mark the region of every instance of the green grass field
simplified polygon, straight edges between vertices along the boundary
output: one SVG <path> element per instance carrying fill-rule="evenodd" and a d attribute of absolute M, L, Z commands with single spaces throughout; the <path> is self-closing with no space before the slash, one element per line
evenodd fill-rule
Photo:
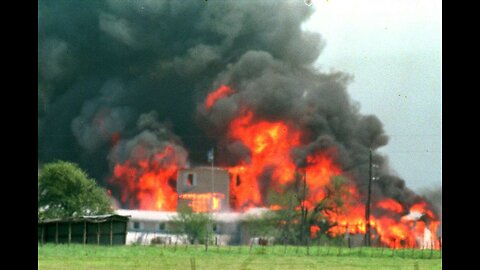
<path fill-rule="evenodd" d="M 429 269 L 442 269 L 442 262 L 439 251 L 421 250 L 395 250 L 376 248 L 362 248 L 310 247 L 307 254 L 307 247 L 281 246 L 254 247 L 250 250 L 250 246 L 212 247 L 206 252 L 203 246 L 116 246 L 112 247 L 87 245 L 49 245 L 38 246 L 38 269 L 141 269 L 212 269 L 219 270 L 226 269 L 230 270 L 239 269 L 301 269 L 344 270 L 371 269 L 409 269 L 414 270 Z"/>

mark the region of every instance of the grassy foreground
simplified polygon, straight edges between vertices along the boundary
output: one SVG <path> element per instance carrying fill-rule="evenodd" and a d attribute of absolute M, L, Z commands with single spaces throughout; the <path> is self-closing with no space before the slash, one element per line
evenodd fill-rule
<path fill-rule="evenodd" d="M 251 251 L 249 246 L 211 247 L 206 253 L 203 246 L 116 246 L 112 247 L 88 245 L 49 245 L 38 246 L 38 269 L 160 269 L 213 269 L 217 270 L 226 269 L 230 270 L 239 269 L 314 269 L 331 270 L 384 269 L 394 269 L 398 270 L 407 269 L 413 270 L 430 269 L 442 269 L 441 259 L 438 251 L 431 252 L 430 250 L 395 250 L 376 248 L 362 248 L 310 247 L 307 254 L 307 247 L 280 246 L 254 247 Z"/>

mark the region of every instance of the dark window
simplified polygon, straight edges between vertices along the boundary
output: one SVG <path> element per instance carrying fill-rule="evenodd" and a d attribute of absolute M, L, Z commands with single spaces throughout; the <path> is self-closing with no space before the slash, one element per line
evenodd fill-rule
<path fill-rule="evenodd" d="M 240 177 L 238 174 L 236 177 L 236 186 L 239 186 L 241 183 Z"/>
<path fill-rule="evenodd" d="M 134 230 L 135 229 L 139 229 L 140 227 L 140 223 L 138 222 L 134 222 L 133 225 Z"/>
<path fill-rule="evenodd" d="M 217 232 L 218 228 L 217 224 L 213 224 L 212 228 L 213 232 Z"/>
<path fill-rule="evenodd" d="M 186 185 L 189 186 L 195 186 L 194 175 L 193 173 L 189 173 L 187 176 L 187 181 Z"/>
<path fill-rule="evenodd" d="M 165 229 L 165 223 L 160 223 L 159 225 L 159 229 L 160 231 L 164 231 Z"/>

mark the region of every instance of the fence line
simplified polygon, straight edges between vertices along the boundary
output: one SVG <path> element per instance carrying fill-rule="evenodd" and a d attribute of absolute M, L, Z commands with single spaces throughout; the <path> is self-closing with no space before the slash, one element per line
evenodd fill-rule
<path fill-rule="evenodd" d="M 442 254 L 441 250 L 432 249 L 405 248 L 401 249 L 397 248 L 375 247 L 353 247 L 343 246 L 321 245 L 317 242 L 316 252 L 311 252 L 310 247 L 298 245 L 250 245 L 246 246 L 242 245 L 219 245 L 215 248 L 205 251 L 202 245 L 193 245 L 181 244 L 175 243 L 171 245 L 158 244 L 152 246 L 157 246 L 168 252 L 177 252 L 180 250 L 183 252 L 188 252 L 188 249 L 198 251 L 202 250 L 207 253 L 232 255 L 237 254 L 242 254 L 245 247 L 248 255 L 263 255 L 267 254 L 276 255 L 290 255 L 312 257 L 332 256 L 335 257 L 362 257 L 381 258 L 394 257 L 416 259 L 442 259 Z M 386 253 L 384 249 L 388 249 L 391 251 Z"/>

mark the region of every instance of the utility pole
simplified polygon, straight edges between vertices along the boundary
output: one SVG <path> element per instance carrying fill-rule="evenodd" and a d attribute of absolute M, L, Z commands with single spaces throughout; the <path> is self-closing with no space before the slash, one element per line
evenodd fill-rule
<path fill-rule="evenodd" d="M 305 234 L 306 226 L 307 210 L 305 205 L 306 197 L 306 168 L 303 172 L 302 176 L 303 180 L 303 194 L 301 202 L 301 239 L 300 239 L 303 245 L 306 245 L 306 239 Z"/>
<path fill-rule="evenodd" d="M 371 192 L 372 172 L 372 151 L 373 150 L 369 149 L 369 174 L 368 185 L 367 200 L 365 208 L 366 231 L 365 234 L 365 246 L 370 246 L 371 233 L 370 218 L 370 208 Z"/>
<path fill-rule="evenodd" d="M 212 233 L 212 237 L 217 237 L 214 235 L 213 228 L 213 210 L 214 192 L 214 148 L 212 148 L 211 151 L 211 188 L 212 190 L 210 198 L 210 220 L 212 224 L 211 225 L 209 229 L 213 231 L 210 232 Z"/>
<path fill-rule="evenodd" d="M 303 193 L 304 201 L 303 203 L 304 207 L 304 219 L 303 217 L 304 223 L 304 234 L 308 227 L 307 222 L 307 220 L 308 210 L 305 204 L 306 200 L 306 196 L 307 196 L 306 192 L 306 188 L 307 174 L 306 167 L 304 170 L 304 195 Z M 303 244 L 308 244 L 308 238 L 307 238 L 309 234 L 307 232 L 307 236 L 305 238 L 305 243 Z"/>
<path fill-rule="evenodd" d="M 209 158 L 211 162 L 211 186 L 212 192 L 210 200 L 210 212 L 214 211 L 213 210 L 213 206 L 214 190 L 214 148 L 213 148 L 209 151 L 211 151 L 209 154 Z"/>
<path fill-rule="evenodd" d="M 213 223 L 211 228 L 210 225 L 212 224 L 210 224 L 213 220 L 213 212 L 212 210 L 213 206 L 214 186 L 214 148 L 213 148 L 208 152 L 207 157 L 208 161 L 211 162 L 211 185 L 212 191 L 211 196 L 209 199 L 208 210 L 209 222 L 207 222 L 206 227 L 207 225 L 205 244 L 205 251 L 208 251 L 208 240 L 209 230 L 213 227 Z"/>

